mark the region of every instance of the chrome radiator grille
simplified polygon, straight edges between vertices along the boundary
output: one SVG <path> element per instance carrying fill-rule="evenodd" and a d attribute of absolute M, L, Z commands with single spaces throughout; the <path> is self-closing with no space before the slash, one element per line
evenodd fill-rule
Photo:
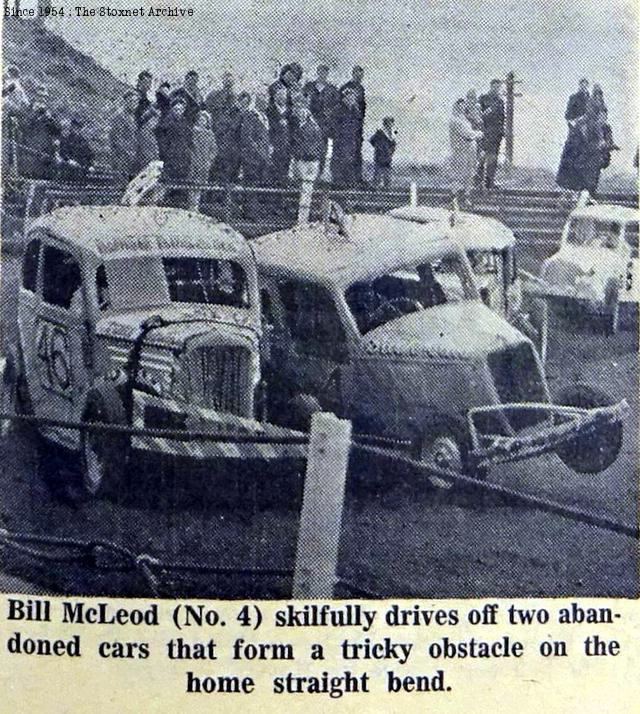
<path fill-rule="evenodd" d="M 190 400 L 203 407 L 247 417 L 252 416 L 252 385 L 250 372 L 251 362 L 249 351 L 242 347 L 203 347 L 189 352 L 185 358 L 188 377 Z"/>

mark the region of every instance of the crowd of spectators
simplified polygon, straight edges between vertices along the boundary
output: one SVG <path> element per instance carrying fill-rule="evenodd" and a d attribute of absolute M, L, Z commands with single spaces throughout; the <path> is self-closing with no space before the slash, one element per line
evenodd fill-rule
<path fill-rule="evenodd" d="M 57 116 L 51 113 L 49 92 L 44 84 L 36 84 L 29 92 L 25 87 L 18 67 L 11 65 L 5 69 L 2 93 L 3 133 L 2 164 L 4 170 L 14 164 L 21 175 L 38 179 L 48 179 L 57 178 L 68 181 L 79 181 L 85 179 L 93 169 L 94 152 L 84 133 L 84 121 L 80 114 L 69 112 Z"/>
<path fill-rule="evenodd" d="M 451 158 L 451 170 L 454 181 L 454 190 L 459 196 L 461 203 L 469 203 L 474 190 L 483 190 L 489 192 L 494 190 L 499 151 L 505 132 L 505 106 L 501 94 L 501 80 L 494 79 L 490 81 L 489 91 L 478 98 L 475 90 L 469 90 L 464 98 L 457 99 L 454 103 L 449 123 Z"/>
<path fill-rule="evenodd" d="M 568 135 L 565 142 L 556 179 L 558 186 L 570 192 L 579 192 L 586 189 L 593 196 L 597 192 L 601 171 L 610 165 L 612 151 L 619 148 L 614 142 L 612 129 L 608 121 L 608 112 L 602 88 L 595 83 L 591 92 L 588 79 L 580 79 L 578 91 L 570 96 L 565 113 L 565 118 L 568 128 Z"/>
<path fill-rule="evenodd" d="M 248 187 L 285 187 L 294 182 L 302 185 L 301 220 L 307 218 L 314 183 L 322 176 L 337 187 L 355 187 L 363 184 L 362 148 L 366 106 L 363 68 L 354 66 L 351 79 L 339 87 L 329 80 L 329 66 L 319 65 L 315 78 L 305 82 L 303 67 L 294 62 L 282 66 L 276 80 L 253 96 L 245 91 L 237 92 L 233 75 L 225 72 L 220 86 L 203 95 L 197 71 L 188 71 L 181 85 L 173 88 L 166 82 L 161 82 L 151 99 L 153 77 L 148 71 L 141 72 L 135 89 L 126 93 L 119 111 L 111 120 L 109 133 L 113 169 L 119 181 L 127 182 L 151 161 L 163 161 L 163 182 L 175 187 L 168 192 L 172 203 L 198 208 L 203 185 L 243 184 Z M 376 182 L 388 186 L 395 142 L 391 120 L 375 136 L 376 156 L 385 170 L 376 173 Z M 261 211 L 259 192 L 248 192 L 246 204 L 249 215 Z M 180 188 L 185 183 L 193 184 L 190 189 Z"/>
<path fill-rule="evenodd" d="M 203 94 L 198 73 L 191 69 L 177 87 L 164 80 L 155 85 L 151 71 L 141 71 L 135 87 L 125 92 L 118 109 L 108 121 L 108 153 L 114 180 L 124 186 L 153 161 L 163 161 L 162 181 L 170 187 L 165 194 L 173 204 L 198 209 L 205 185 L 241 184 L 250 188 L 301 186 L 300 219 L 307 219 L 314 184 L 320 179 L 337 188 L 363 187 L 363 144 L 367 104 L 363 67 L 354 66 L 350 79 L 340 86 L 331 82 L 329 66 L 319 65 L 315 78 L 304 81 L 304 69 L 294 61 L 281 67 L 277 79 L 256 94 L 236 90 L 234 77 L 229 71 L 222 76 L 221 86 Z M 16 66 L 7 66 L 3 77 L 3 125 L 11 141 L 3 141 L 3 165 L 15 164 L 20 175 L 35 178 L 82 182 L 93 174 L 95 157 L 82 116 L 71 111 L 58 116 L 51 112 L 47 87 L 39 84 L 27 91 Z M 469 202 L 473 191 L 494 191 L 499 152 L 505 132 L 505 106 L 501 94 L 501 80 L 492 79 L 487 92 L 478 97 L 474 89 L 455 101 L 449 123 L 452 179 L 461 203 Z M 558 186 L 573 191 L 596 192 L 601 170 L 610 164 L 611 152 L 618 148 L 614 143 L 602 89 L 583 79 L 577 92 L 570 97 L 565 116 L 569 129 L 557 176 Z M 369 140 L 375 157 L 371 188 L 390 188 L 396 142 L 395 119 L 388 115 Z M 247 192 L 246 206 L 249 215 L 261 212 L 260 192 Z M 269 205 L 276 212 L 285 205 L 272 198 Z"/>

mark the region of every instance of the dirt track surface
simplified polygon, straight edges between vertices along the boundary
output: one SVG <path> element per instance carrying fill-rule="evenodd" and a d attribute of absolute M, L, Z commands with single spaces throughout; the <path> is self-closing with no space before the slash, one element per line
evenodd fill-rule
<path fill-rule="evenodd" d="M 373 594 L 387 597 L 572 596 L 638 596 L 636 540 L 478 493 L 446 492 L 432 488 L 422 477 L 389 461 L 352 455 L 341 539 L 340 576 Z M 32 430 L 18 427 L 0 445 L 0 524 L 10 530 L 89 539 L 106 539 L 166 560 L 184 560 L 246 568 L 292 568 L 294 558 L 304 463 L 275 468 L 257 462 L 221 469 L 220 464 L 186 465 L 168 461 L 142 461 L 131 471 L 129 492 L 109 501 L 75 501 L 77 469 L 74 459 L 53 448 L 42 449 Z M 617 462 L 604 473 L 591 476 L 574 474 L 553 455 L 493 470 L 491 481 L 633 524 L 637 520 L 638 384 L 637 348 L 633 331 L 608 338 L 586 329 L 573 334 L 554 328 L 547 371 L 552 393 L 571 381 L 588 381 L 618 398 L 627 398 L 632 406 L 625 423 L 625 443 Z M 4 567 L 10 573 L 65 593 L 149 595 L 143 580 L 127 573 L 108 573 L 74 564 L 50 565 L 4 551 Z M 183 579 L 163 591 L 170 595 L 206 595 L 212 597 L 287 597 L 290 591 L 290 579 L 247 575 L 240 577 L 211 576 Z M 3 310 L 5 337 L 11 339 L 15 264 L 3 264 Z"/>

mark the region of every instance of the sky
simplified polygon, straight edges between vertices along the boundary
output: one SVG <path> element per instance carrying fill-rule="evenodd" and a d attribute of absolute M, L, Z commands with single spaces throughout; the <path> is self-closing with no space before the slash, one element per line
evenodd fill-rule
<path fill-rule="evenodd" d="M 149 68 L 157 78 L 177 79 L 190 67 L 198 69 L 205 89 L 218 82 L 221 72 L 231 68 L 239 78 L 239 83 L 254 91 L 271 80 L 280 63 L 299 60 L 311 79 L 319 62 L 329 63 L 335 83 L 347 80 L 353 63 L 364 65 L 369 105 L 366 130 L 372 133 L 384 115 L 395 115 L 399 133 L 398 160 L 437 164 L 448 155 L 447 123 L 453 101 L 472 87 L 482 93 L 492 77 L 504 77 L 511 69 L 522 82 L 516 105 L 515 163 L 556 168 L 566 133 L 563 109 L 582 75 L 603 86 L 615 138 L 622 148 L 613 158 L 611 171 L 629 171 L 638 139 L 638 7 L 634 0 L 324 0 L 225 0 L 221 2 L 178 0 L 177 6 L 194 8 L 194 18 L 66 18 L 49 21 L 49 26 L 119 76 L 133 82 L 140 68 Z M 168 6 L 172 2 L 111 2 L 112 7 Z M 101 0 L 84 0 L 87 7 L 105 5 Z"/>

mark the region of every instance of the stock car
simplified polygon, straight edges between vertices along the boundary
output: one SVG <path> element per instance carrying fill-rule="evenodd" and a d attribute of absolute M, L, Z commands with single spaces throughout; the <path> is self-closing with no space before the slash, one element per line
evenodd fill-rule
<path fill-rule="evenodd" d="M 640 212 L 637 208 L 618 205 L 594 203 L 585 194 L 569 216 L 563 230 L 558 251 L 543 263 L 538 284 L 535 289 L 550 302 L 564 311 L 573 312 L 577 308 L 604 321 L 607 332 L 617 332 L 621 321 L 630 312 L 637 313 L 638 303 L 640 299 L 640 262 L 638 258 L 638 224 Z"/>
<path fill-rule="evenodd" d="M 604 393 L 585 385 L 575 385 L 552 402 L 543 366 L 531 340 L 483 302 L 468 258 L 446 222 L 423 224 L 383 215 L 342 216 L 336 221 L 325 220 L 253 239 L 260 280 L 265 357 L 263 372 L 267 386 L 269 415 L 274 420 L 284 416 L 303 428 L 312 412 L 323 409 L 353 421 L 354 431 L 410 442 L 413 455 L 427 464 L 483 477 L 492 463 L 515 461 L 553 451 L 571 468 L 579 472 L 601 472 L 615 461 L 622 445 L 624 402 L 614 405 Z"/>
<path fill-rule="evenodd" d="M 112 489 L 123 479 L 132 446 L 164 454 L 169 453 L 205 458 L 208 445 L 142 436 L 132 439 L 125 434 L 63 428 L 64 423 L 97 422 L 150 429 L 205 431 L 224 429 L 250 434 L 259 428 L 254 418 L 254 398 L 260 377 L 260 315 L 255 258 L 246 240 L 229 226 L 183 210 L 153 207 L 99 206 L 60 208 L 32 222 L 27 230 L 18 295 L 17 340 L 9 347 L 2 375 L 3 409 L 50 420 L 37 425 L 42 437 L 81 454 L 84 489 L 93 496 Z M 229 451 L 238 447 L 222 444 Z"/>

